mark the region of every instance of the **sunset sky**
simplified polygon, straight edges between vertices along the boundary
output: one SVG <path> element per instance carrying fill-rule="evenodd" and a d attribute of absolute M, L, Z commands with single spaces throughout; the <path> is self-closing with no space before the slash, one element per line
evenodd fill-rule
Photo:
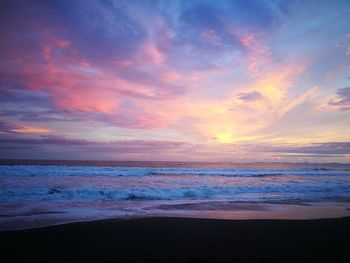
<path fill-rule="evenodd" d="M 350 1 L 262 1 L 258 0 L 226 1 L 122 1 L 118 0 L 90 1 L 69 0 L 65 1 L 9 1 L 0 2 L 0 158 L 120 160 L 217 161 L 245 162 L 252 161 L 271 161 L 350 162 Z"/>

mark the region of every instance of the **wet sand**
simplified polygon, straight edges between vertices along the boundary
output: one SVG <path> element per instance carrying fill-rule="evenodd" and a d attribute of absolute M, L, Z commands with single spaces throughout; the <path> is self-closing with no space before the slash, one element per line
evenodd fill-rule
<path fill-rule="evenodd" d="M 11 259 L 7 262 L 15 261 L 74 262 L 79 260 L 84 261 L 107 262 L 350 262 L 350 217 L 334 219 L 299 220 L 227 220 L 183 218 L 147 218 L 123 220 L 105 220 L 68 224 L 28 230 L 0 232 L 1 248 L 1 257 Z"/>
<path fill-rule="evenodd" d="M 75 202 L 69 207 L 58 202 L 50 202 L 49 204 L 42 202 L 23 204 L 14 203 L 12 204 L 0 204 L 0 231 L 11 231 L 43 227 L 80 222 L 113 219 L 130 219 L 152 217 L 196 218 L 238 220 L 265 219 L 302 220 L 350 217 L 350 202 L 346 200 L 334 202 L 312 202 L 290 201 L 248 202 L 225 202 L 221 201 L 211 202 L 170 203 L 166 205 L 159 205 L 158 201 L 150 201 L 138 202 L 138 210 L 132 201 L 118 202 L 115 201 L 103 202 L 103 206 L 100 202 L 89 203 L 85 202 Z"/>

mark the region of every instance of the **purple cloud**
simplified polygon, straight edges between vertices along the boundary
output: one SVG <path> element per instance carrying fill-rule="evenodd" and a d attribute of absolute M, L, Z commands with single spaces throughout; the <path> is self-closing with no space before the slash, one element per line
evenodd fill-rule
<path fill-rule="evenodd" d="M 344 111 L 350 110 L 350 87 L 344 87 L 346 88 L 341 88 L 336 91 L 337 97 L 329 102 L 329 105 L 331 105 L 339 108 Z"/>
<path fill-rule="evenodd" d="M 15 130 L 21 128 L 21 127 L 11 122 L 6 121 L 2 120 L 0 120 L 0 134 L 3 133 L 15 133 L 14 129 Z"/>
<path fill-rule="evenodd" d="M 181 160 L 181 157 L 194 146 L 188 143 L 172 141 L 144 141 L 140 140 L 124 141 L 97 142 L 80 139 L 72 139 L 62 136 L 43 136 L 39 138 L 20 138 L 12 136 L 0 139 L 0 159 L 15 159 L 19 158 L 26 159 L 76 159 L 99 160 L 163 160 L 170 159 L 169 156 L 173 158 Z"/>
<path fill-rule="evenodd" d="M 328 142 L 324 143 L 313 143 L 306 145 L 301 146 L 295 145 L 297 146 L 289 145 L 282 146 L 270 145 L 263 145 L 256 147 L 256 151 L 265 152 L 283 153 L 306 154 L 322 154 L 326 155 L 339 154 L 350 154 L 350 142 Z"/>
<path fill-rule="evenodd" d="M 251 92 L 241 93 L 237 94 L 237 98 L 241 99 L 240 100 L 249 102 L 250 101 L 254 101 L 262 99 L 263 97 L 261 93 L 257 91 L 253 91 Z"/>
<path fill-rule="evenodd" d="M 235 151 L 249 155 L 253 153 L 256 158 L 267 153 L 271 157 L 280 156 L 301 157 L 305 156 L 328 157 L 343 157 L 350 154 L 350 142 L 313 143 L 308 145 L 295 146 L 287 145 L 253 144 L 227 145 L 218 146 L 217 148 L 212 148 L 207 145 L 176 141 L 164 141 L 140 140 L 120 141 L 100 142 L 81 139 L 72 139 L 62 136 L 44 136 L 33 138 L 21 138 L 11 135 L 0 139 L 0 159 L 14 159 L 18 158 L 31 159 L 76 159 L 99 160 L 170 160 L 180 161 L 186 156 L 190 156 L 188 161 L 198 160 L 225 161 L 235 161 L 231 153 Z"/>

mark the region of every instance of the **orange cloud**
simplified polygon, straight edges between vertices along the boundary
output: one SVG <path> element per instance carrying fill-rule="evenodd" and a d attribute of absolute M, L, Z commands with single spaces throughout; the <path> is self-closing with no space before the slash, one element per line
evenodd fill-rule
<path fill-rule="evenodd" d="M 24 127 L 13 129 L 12 131 L 19 133 L 47 133 L 53 131 L 50 129 L 43 128 L 28 126 L 24 126 Z"/>

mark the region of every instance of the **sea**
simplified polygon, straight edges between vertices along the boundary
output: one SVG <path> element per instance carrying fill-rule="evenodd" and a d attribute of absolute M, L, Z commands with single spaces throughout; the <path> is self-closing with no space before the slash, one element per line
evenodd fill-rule
<path fill-rule="evenodd" d="M 103 219 L 121 219 L 154 216 L 169 216 L 232 219 L 279 218 L 289 219 L 348 216 L 350 208 L 350 164 L 272 163 L 218 163 L 158 162 L 96 161 L 1 160 L 0 165 L 0 230 L 13 230 L 80 221 Z"/>

